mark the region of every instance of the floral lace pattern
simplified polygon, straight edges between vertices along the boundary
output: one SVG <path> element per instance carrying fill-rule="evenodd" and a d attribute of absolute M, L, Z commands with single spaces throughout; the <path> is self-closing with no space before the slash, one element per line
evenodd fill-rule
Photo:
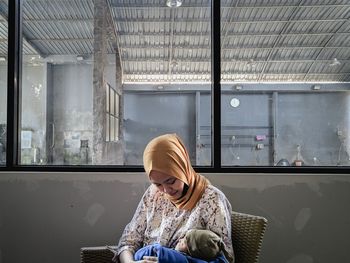
<path fill-rule="evenodd" d="M 178 209 L 166 198 L 164 193 L 158 190 L 155 186 L 151 185 L 146 191 L 141 200 L 131 221 L 126 227 L 121 237 L 116 251 L 117 255 L 126 249 L 130 250 L 133 254 L 140 248 L 147 245 L 158 243 L 167 247 L 174 248 L 181 237 L 184 236 L 189 229 L 198 228 L 203 228 L 208 229 L 220 235 L 229 252 L 233 255 L 233 251 L 231 237 L 231 205 L 223 193 L 218 189 L 211 185 L 207 187 L 203 195 L 194 208 L 190 211 L 182 210 Z"/>

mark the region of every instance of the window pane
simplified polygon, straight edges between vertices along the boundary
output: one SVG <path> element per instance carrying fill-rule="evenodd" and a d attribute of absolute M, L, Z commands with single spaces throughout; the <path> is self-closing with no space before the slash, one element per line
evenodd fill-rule
<path fill-rule="evenodd" d="M 111 115 L 115 115 L 115 92 L 111 87 L 110 89 L 110 113 Z"/>
<path fill-rule="evenodd" d="M 4 166 L 6 163 L 6 135 L 7 113 L 7 66 L 8 44 L 8 21 L 4 18 L 8 16 L 8 1 L 3 1 L 3 5 L 0 9 L 0 166 Z"/>
<path fill-rule="evenodd" d="M 110 111 L 110 109 L 109 104 L 110 106 L 109 102 L 109 98 L 110 90 L 109 85 L 106 85 L 106 112 L 109 113 Z"/>
<path fill-rule="evenodd" d="M 21 150 L 21 164 L 53 165 L 100 164 L 106 164 L 106 155 L 112 155 L 106 151 L 106 140 L 109 136 L 106 112 L 109 106 L 109 95 L 106 90 L 106 83 L 110 83 L 114 87 L 121 87 L 121 81 L 115 76 L 120 75 L 121 67 L 116 65 L 116 59 L 118 50 L 116 43 L 115 26 L 112 22 L 113 11 L 105 0 L 89 1 L 77 1 L 59 0 L 37 1 L 29 0 L 23 2 L 23 53 L 22 98 L 22 131 L 29 136 L 25 137 L 28 141 L 22 141 Z M 113 148 L 113 155 L 123 155 L 122 148 L 120 143 Z M 112 164 L 123 164 L 117 161 Z M 119 156 L 116 160 L 122 160 Z M 100 25 L 106 26 L 101 29 Z"/>
<path fill-rule="evenodd" d="M 106 114 L 106 142 L 110 141 L 110 121 L 109 121 L 110 119 L 109 114 Z"/>
<path fill-rule="evenodd" d="M 150 5 L 143 1 L 130 2 L 122 7 L 114 8 L 117 19 L 120 36 L 120 45 L 122 52 L 124 87 L 121 100 L 123 112 L 122 127 L 125 144 L 125 164 L 142 164 L 142 153 L 148 141 L 159 135 L 167 133 L 177 133 L 183 140 L 189 152 L 192 164 L 197 165 L 211 165 L 210 145 L 211 137 L 211 25 L 211 1 L 167 1 L 182 4 L 178 7 L 168 7 L 165 1 L 160 1 L 158 5 Z"/>
<path fill-rule="evenodd" d="M 110 141 L 115 141 L 115 118 L 112 116 L 110 116 Z"/>
<path fill-rule="evenodd" d="M 119 118 L 115 118 L 115 139 L 116 141 L 119 140 Z"/>
<path fill-rule="evenodd" d="M 119 99 L 119 94 L 117 93 L 115 93 L 115 112 L 116 110 L 115 114 L 118 118 L 119 116 L 119 106 L 120 108 Z"/>
<path fill-rule="evenodd" d="M 350 54 L 349 41 L 349 29 L 343 21 L 348 8 L 344 6 L 331 6 L 326 3 L 318 4 L 313 7 L 309 5 L 302 5 L 295 8 L 281 4 L 272 5 L 262 1 L 252 4 L 248 1 L 235 2 L 221 0 L 221 75 L 222 97 L 221 102 L 222 166 L 349 166 L 350 149 L 349 136 L 350 121 L 349 117 L 350 93 L 349 77 L 350 62 L 348 58 Z"/>
<path fill-rule="evenodd" d="M 167 6 L 166 1 L 151 5 L 144 1 L 123 1 L 119 3 L 104 0 L 86 1 L 51 0 L 45 1 L 26 0 L 23 4 L 23 36 L 22 119 L 21 129 L 24 133 L 21 149 L 21 164 L 53 165 L 98 164 L 142 164 L 142 153 L 147 142 L 153 137 L 166 133 L 177 133 L 184 140 L 194 165 L 211 165 L 210 146 L 211 107 L 210 103 L 211 79 L 211 37 L 210 26 L 211 16 L 210 1 L 198 2 L 177 1 L 182 5 L 177 7 Z M 119 140 L 119 121 L 121 129 L 123 141 Z M 107 93 L 106 88 L 107 83 L 114 89 Z M 106 116 L 107 111 L 115 117 Z M 120 101 L 116 93 L 121 94 Z"/>

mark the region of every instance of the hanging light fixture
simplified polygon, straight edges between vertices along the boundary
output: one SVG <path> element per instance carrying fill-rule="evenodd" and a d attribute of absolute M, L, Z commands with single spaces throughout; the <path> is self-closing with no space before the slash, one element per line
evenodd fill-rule
<path fill-rule="evenodd" d="M 180 7 L 182 4 L 182 0 L 167 0 L 166 3 L 167 6 L 171 8 L 176 7 Z"/>

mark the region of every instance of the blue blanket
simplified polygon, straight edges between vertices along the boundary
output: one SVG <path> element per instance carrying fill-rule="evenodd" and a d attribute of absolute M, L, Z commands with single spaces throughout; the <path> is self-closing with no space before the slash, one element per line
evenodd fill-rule
<path fill-rule="evenodd" d="M 152 244 L 154 245 L 149 245 L 142 248 L 137 251 L 134 256 L 134 260 L 138 261 L 143 259 L 143 256 L 153 256 L 158 257 L 158 262 L 161 263 L 207 263 L 207 261 L 192 257 L 176 250 L 162 246 L 159 244 Z M 228 262 L 225 257 L 221 254 L 214 260 L 208 262 L 211 263 L 228 263 Z"/>

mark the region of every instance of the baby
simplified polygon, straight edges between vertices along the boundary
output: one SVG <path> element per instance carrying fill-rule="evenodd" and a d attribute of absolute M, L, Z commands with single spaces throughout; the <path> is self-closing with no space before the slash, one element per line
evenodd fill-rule
<path fill-rule="evenodd" d="M 150 245 L 142 248 L 136 252 L 134 256 L 135 260 L 141 260 L 146 256 L 156 257 L 159 263 L 202 263 L 206 262 L 217 263 L 233 263 L 233 256 L 228 253 L 225 245 L 219 236 L 210 230 L 197 229 L 193 229 L 188 231 L 184 237 L 179 240 L 175 248 L 175 250 L 170 248 L 165 247 L 158 244 Z"/>

